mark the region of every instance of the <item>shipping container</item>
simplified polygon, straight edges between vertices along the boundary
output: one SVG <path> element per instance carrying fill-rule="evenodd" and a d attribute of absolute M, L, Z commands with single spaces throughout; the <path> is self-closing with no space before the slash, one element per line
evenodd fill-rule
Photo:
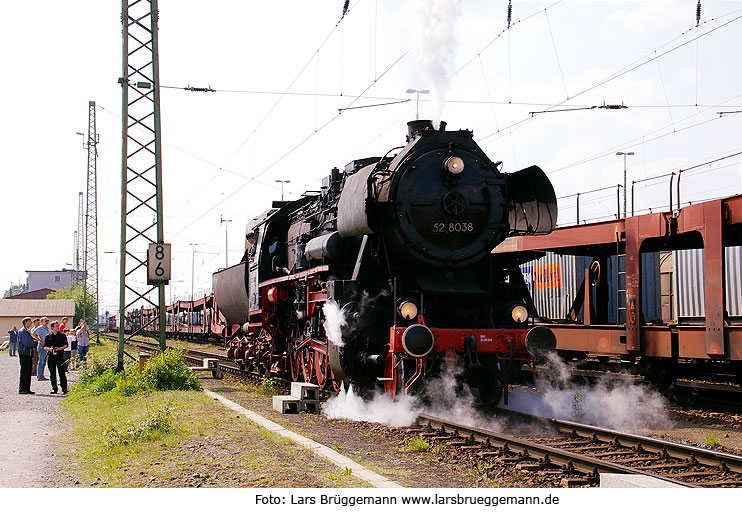
<path fill-rule="evenodd" d="M 673 290 L 675 295 L 673 299 L 673 309 L 678 323 L 699 323 L 705 316 L 704 283 L 704 249 L 690 249 L 688 250 L 678 250 L 673 252 Z M 725 300 L 727 316 L 731 318 L 742 318 L 742 247 L 725 247 Z"/>
<path fill-rule="evenodd" d="M 593 257 L 566 255 L 559 255 L 548 251 L 544 257 L 521 265 L 521 270 L 539 316 L 556 321 L 565 320 L 584 278 L 585 271 L 593 261 Z M 659 322 L 662 316 L 660 270 L 660 253 L 643 253 L 641 261 L 642 300 L 641 305 L 644 322 Z M 606 271 L 601 272 L 602 280 L 608 283 L 608 300 L 607 319 L 604 323 L 613 324 L 625 322 L 625 256 L 611 255 L 606 262 Z M 596 301 L 596 287 L 591 287 L 591 299 Z M 581 311 L 577 318 L 583 320 Z"/>
<path fill-rule="evenodd" d="M 642 289 L 641 304 L 643 321 L 647 323 L 702 323 L 705 314 L 704 295 L 703 248 L 659 253 L 643 253 L 641 260 L 641 279 Z M 558 321 L 565 319 L 582 283 L 585 269 L 592 263 L 592 257 L 563 255 L 547 252 L 544 257 L 521 265 L 521 270 L 539 316 Z M 625 324 L 625 256 L 611 255 L 606 262 L 607 271 L 600 273 L 608 283 L 608 324 Z M 742 247 L 726 247 L 725 252 L 725 298 L 727 316 L 733 320 L 742 320 Z M 591 292 L 592 301 L 596 299 L 594 286 Z M 581 312 L 577 319 L 583 320 Z"/>

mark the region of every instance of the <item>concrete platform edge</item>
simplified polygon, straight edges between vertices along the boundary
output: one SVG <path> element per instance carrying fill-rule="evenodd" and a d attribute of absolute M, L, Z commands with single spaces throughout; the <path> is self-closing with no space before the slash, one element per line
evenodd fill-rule
<path fill-rule="evenodd" d="M 256 413 L 217 393 L 205 389 L 204 393 L 220 402 L 230 409 L 243 415 L 266 429 L 290 440 L 310 450 L 319 456 L 324 458 L 341 468 L 350 468 L 352 475 L 369 483 L 377 488 L 403 488 L 402 486 L 368 469 L 328 447 L 303 436 L 288 430 L 280 425 Z"/>

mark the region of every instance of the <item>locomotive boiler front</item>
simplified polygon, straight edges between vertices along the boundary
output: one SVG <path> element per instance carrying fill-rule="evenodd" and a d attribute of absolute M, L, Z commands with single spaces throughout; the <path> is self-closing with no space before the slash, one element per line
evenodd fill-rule
<path fill-rule="evenodd" d="M 450 270 L 461 269 L 485 259 L 493 248 L 513 233 L 530 234 L 551 232 L 556 222 L 556 198 L 550 182 L 542 170 L 534 166 L 512 174 L 503 174 L 473 140 L 472 133 L 466 130 L 445 131 L 445 122 L 437 131 L 430 120 L 409 122 L 408 144 L 393 160 L 369 165 L 348 177 L 338 204 L 338 230 L 341 237 L 380 233 L 395 255 L 412 263 Z"/>

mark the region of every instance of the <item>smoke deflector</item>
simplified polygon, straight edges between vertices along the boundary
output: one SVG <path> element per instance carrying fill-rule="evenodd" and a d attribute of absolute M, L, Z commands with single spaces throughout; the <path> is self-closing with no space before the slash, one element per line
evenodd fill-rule
<path fill-rule="evenodd" d="M 556 225 L 557 219 L 557 203 L 555 193 L 552 184 L 544 172 L 537 166 L 532 166 L 508 175 L 508 193 L 512 205 L 508 216 L 511 235 L 538 235 L 550 233 Z"/>

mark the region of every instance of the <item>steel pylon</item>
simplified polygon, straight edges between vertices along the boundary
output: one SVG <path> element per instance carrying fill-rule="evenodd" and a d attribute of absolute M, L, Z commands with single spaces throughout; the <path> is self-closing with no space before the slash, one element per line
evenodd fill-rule
<path fill-rule="evenodd" d="M 89 115 L 87 141 L 85 145 L 88 152 L 87 169 L 87 190 L 85 216 L 85 231 L 83 241 L 84 245 L 83 260 L 83 318 L 90 323 L 89 318 L 94 318 L 93 327 L 96 333 L 96 340 L 99 340 L 98 311 L 98 261 L 97 228 L 97 147 L 99 137 L 96 131 L 96 110 L 94 101 L 89 101 Z M 94 302 L 91 315 L 89 312 L 88 298 Z"/>
<path fill-rule="evenodd" d="M 74 273 L 73 274 L 73 280 L 75 284 L 82 284 L 84 273 L 82 270 L 84 259 L 84 248 L 83 241 L 85 228 L 84 223 L 84 196 L 83 192 L 79 192 L 78 205 L 78 214 L 77 229 L 74 234 L 74 250 L 75 254 L 73 262 Z"/>
<path fill-rule="evenodd" d="M 157 338 L 161 349 L 165 349 L 165 335 L 164 284 L 147 285 L 147 250 L 149 243 L 163 243 L 163 215 L 160 119 L 160 90 L 158 52 L 158 17 L 157 0 L 122 0 L 123 49 L 122 90 L 122 172 L 119 321 L 119 369 L 123 368 L 124 342 L 137 335 L 146 333 L 145 326 L 158 320 Z M 140 307 L 153 310 L 153 317 L 134 320 L 127 317 L 130 311 Z M 123 333 L 126 326 L 132 331 L 127 334 Z"/>

